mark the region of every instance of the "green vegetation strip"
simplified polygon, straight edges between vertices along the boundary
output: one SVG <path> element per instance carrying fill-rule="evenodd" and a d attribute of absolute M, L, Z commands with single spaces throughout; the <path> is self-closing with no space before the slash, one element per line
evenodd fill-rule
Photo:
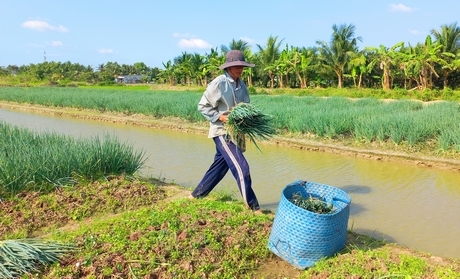
<path fill-rule="evenodd" d="M 39 133 L 0 122 L 0 197 L 9 197 L 25 190 L 46 191 L 58 186 L 65 186 L 75 184 L 75 179 L 81 177 L 87 179 L 96 179 L 109 174 L 133 174 L 142 167 L 144 160 L 142 151 L 135 151 L 132 146 L 127 143 L 120 143 L 115 136 L 106 135 L 103 139 L 96 137 L 88 139 L 79 139 L 55 133 Z"/>
<path fill-rule="evenodd" d="M 460 154 L 460 104 L 455 101 L 444 101 L 427 104 L 412 100 L 400 100 L 386 101 L 372 97 L 366 97 L 363 90 L 359 92 L 364 97 L 356 99 L 335 96 L 326 98 L 310 95 L 303 96 L 281 95 L 252 95 L 252 102 L 263 112 L 272 117 L 272 125 L 279 135 L 300 134 L 319 139 L 349 140 L 358 143 L 380 143 L 404 147 L 408 150 L 428 149 L 431 153 Z M 175 91 L 130 90 L 82 88 L 28 88 L 6 87 L 0 90 L 0 100 L 38 105 L 97 110 L 103 112 L 115 112 L 127 115 L 142 114 L 156 118 L 173 117 L 181 118 L 193 123 L 205 123 L 196 106 L 203 92 Z"/>

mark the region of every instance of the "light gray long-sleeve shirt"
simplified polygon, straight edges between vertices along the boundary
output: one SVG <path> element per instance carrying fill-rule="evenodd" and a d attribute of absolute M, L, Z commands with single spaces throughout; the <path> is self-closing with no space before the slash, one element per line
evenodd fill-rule
<path fill-rule="evenodd" d="M 208 137 L 211 138 L 222 135 L 227 133 L 223 124 L 219 119 L 220 115 L 227 113 L 237 104 L 242 102 L 246 103 L 250 102 L 249 94 L 245 84 L 240 78 L 238 81 L 238 87 L 236 87 L 236 83 L 230 75 L 226 71 L 225 73 L 217 77 L 209 83 L 198 105 L 198 109 L 210 123 L 210 127 Z"/>

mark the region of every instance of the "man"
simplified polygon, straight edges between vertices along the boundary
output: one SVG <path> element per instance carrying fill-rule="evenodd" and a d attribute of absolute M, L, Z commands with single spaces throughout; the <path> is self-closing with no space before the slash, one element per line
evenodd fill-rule
<path fill-rule="evenodd" d="M 226 55 L 226 61 L 219 68 L 224 70 L 224 73 L 210 82 L 198 105 L 198 109 L 210 123 L 208 138 L 212 138 L 215 143 L 216 151 L 213 162 L 191 195 L 195 198 L 201 198 L 207 196 L 224 177 L 229 169 L 235 178 L 240 192 L 245 203 L 249 208 L 256 212 L 260 213 L 260 207 L 257 199 L 252 187 L 249 165 L 243 154 L 244 150 L 238 147 L 228 134 L 225 128 L 225 124 L 228 120 L 228 116 L 232 108 L 241 102 L 248 103 L 250 102 L 249 94 L 246 85 L 240 78 L 245 67 L 253 67 L 256 65 L 246 62 L 243 53 L 238 50 L 231 50 Z"/>

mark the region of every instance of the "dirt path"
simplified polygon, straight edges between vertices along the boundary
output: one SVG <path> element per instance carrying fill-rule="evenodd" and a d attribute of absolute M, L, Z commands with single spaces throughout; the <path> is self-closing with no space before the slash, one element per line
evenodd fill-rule
<path fill-rule="evenodd" d="M 385 147 L 368 145 L 359 148 L 345 145 L 343 142 L 331 140 L 328 142 L 320 142 L 309 139 L 304 136 L 290 135 L 275 137 L 268 143 L 283 146 L 304 150 L 320 152 L 327 152 L 371 160 L 384 161 L 396 161 L 426 167 L 460 171 L 460 158 L 456 157 L 454 159 L 431 156 L 416 152 L 410 154 L 402 151 L 389 151 Z M 190 133 L 207 134 L 208 130 L 207 124 L 190 123 L 178 118 L 171 118 L 155 119 L 151 117 L 143 115 L 127 115 L 120 113 L 102 112 L 91 110 L 49 107 L 35 105 L 0 102 L 0 107 L 2 108 L 46 114 L 50 115 L 70 117 L 96 121 L 100 121 L 147 127 L 170 129 Z"/>

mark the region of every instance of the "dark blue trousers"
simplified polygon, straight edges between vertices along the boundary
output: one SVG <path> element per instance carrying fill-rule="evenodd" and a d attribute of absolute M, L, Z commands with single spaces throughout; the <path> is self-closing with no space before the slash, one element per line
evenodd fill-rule
<path fill-rule="evenodd" d="M 214 159 L 214 161 L 198 185 L 192 193 L 193 197 L 199 198 L 207 196 L 224 177 L 228 171 L 230 169 L 237 182 L 239 190 L 246 205 L 253 210 L 259 210 L 260 208 L 257 198 L 251 186 L 252 184 L 248 162 L 239 148 L 224 135 L 224 136 L 213 137 L 216 147 L 216 153 Z"/>

